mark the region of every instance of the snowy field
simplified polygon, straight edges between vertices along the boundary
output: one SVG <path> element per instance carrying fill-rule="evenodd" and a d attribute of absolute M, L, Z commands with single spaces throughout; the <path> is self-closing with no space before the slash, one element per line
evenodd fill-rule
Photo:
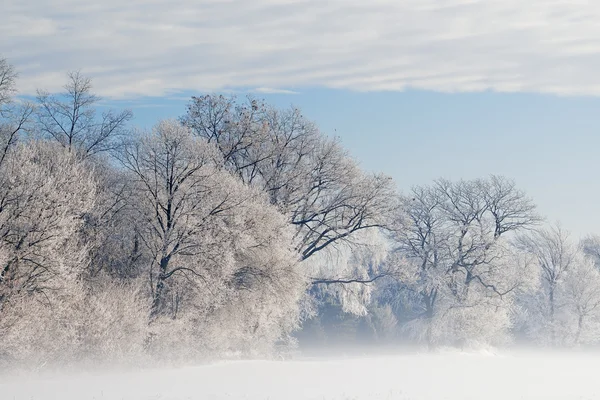
<path fill-rule="evenodd" d="M 466 400 L 566 399 L 570 400 L 600 399 L 599 367 L 600 354 L 483 354 L 447 353 L 437 354 L 342 359 L 323 361 L 259 361 L 229 362 L 197 367 L 132 372 L 84 373 L 50 377 L 13 377 L 3 376 L 0 380 L 0 399 L 5 400 L 207 400 L 217 399 L 286 400 L 306 399 L 323 400 L 335 399 Z"/>

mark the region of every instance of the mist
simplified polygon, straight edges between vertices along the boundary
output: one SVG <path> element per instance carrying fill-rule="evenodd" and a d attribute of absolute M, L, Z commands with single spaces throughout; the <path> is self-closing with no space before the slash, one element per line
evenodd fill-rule
<path fill-rule="evenodd" d="M 372 357 L 343 357 L 290 361 L 237 361 L 190 367 L 151 369 L 143 371 L 54 374 L 36 378 L 3 378 L 0 385 L 4 398 L 15 400 L 115 400 L 120 399 L 137 400 L 160 399 L 176 400 L 197 399 L 244 399 L 255 400 L 278 399 L 311 399 L 328 400 L 373 399 L 431 400 L 450 399 L 593 399 L 600 395 L 596 382 L 597 353 L 571 352 L 567 353 L 526 351 L 499 353 L 487 351 L 461 353 L 449 350 L 426 354 L 409 354 Z"/>

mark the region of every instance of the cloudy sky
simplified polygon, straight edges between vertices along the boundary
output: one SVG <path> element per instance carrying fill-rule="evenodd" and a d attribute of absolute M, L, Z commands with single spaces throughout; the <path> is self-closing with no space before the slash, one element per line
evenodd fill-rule
<path fill-rule="evenodd" d="M 600 232 L 600 212 L 595 211 L 600 195 L 598 150 L 600 146 L 600 3 L 589 0 L 134 0 L 3 0 L 0 15 L 0 56 L 8 58 L 20 73 L 19 87 L 23 95 L 33 94 L 36 88 L 59 90 L 67 71 L 77 69 L 94 79 L 95 90 L 111 105 L 132 107 L 138 125 L 148 126 L 159 118 L 181 115 L 188 95 L 212 91 L 255 92 L 278 105 L 297 104 L 328 133 L 339 135 L 366 168 L 383 171 L 395 177 L 402 189 L 440 176 L 469 178 L 496 172 L 511 177 L 534 197 L 550 220 L 560 220 L 575 233 Z"/>

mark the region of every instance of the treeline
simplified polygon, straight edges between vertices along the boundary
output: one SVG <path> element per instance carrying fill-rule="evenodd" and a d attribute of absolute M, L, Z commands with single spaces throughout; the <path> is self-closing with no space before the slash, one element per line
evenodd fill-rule
<path fill-rule="evenodd" d="M 16 99 L 16 73 L 10 64 L 0 58 L 0 360 L 6 364 L 22 363 L 34 366 L 78 361 L 183 360 L 271 354 L 293 348 L 299 338 L 332 336 L 325 326 L 335 320 L 348 322 L 350 336 L 360 333 L 374 341 L 408 341 L 426 345 L 505 344 L 516 338 L 555 345 L 578 345 L 598 341 L 600 308 L 599 241 L 591 237 L 581 245 L 570 242 L 567 233 L 558 228 L 544 228 L 531 200 L 508 179 L 494 176 L 481 180 L 452 182 L 441 180 L 400 195 L 390 177 L 364 172 L 335 138 L 326 136 L 296 108 L 278 109 L 257 100 L 211 95 L 190 98 L 185 114 L 176 120 L 159 121 L 149 132 L 131 128 L 131 111 L 100 111 L 89 78 L 71 72 L 62 93 L 39 92 L 31 103 Z"/>

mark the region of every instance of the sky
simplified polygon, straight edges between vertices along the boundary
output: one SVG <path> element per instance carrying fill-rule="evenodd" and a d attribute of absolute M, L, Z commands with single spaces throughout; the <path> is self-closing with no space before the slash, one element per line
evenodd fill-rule
<path fill-rule="evenodd" d="M 3 0 L 0 30 L 0 57 L 6 57 L 20 73 L 18 84 L 22 96 L 32 95 L 36 88 L 59 91 L 69 70 L 79 70 L 93 79 L 95 91 L 104 98 L 103 107 L 132 108 L 136 125 L 147 127 L 162 118 L 181 116 L 190 96 L 208 92 L 251 93 L 281 107 L 296 105 L 327 134 L 337 135 L 365 169 L 392 175 L 402 191 L 440 177 L 453 179 L 482 177 L 492 173 L 510 177 L 533 198 L 549 221 L 559 221 L 576 236 L 600 231 L 600 214 L 597 210 L 600 137 L 600 3 L 586 0 L 161 0 L 102 1 L 72 0 Z"/>

